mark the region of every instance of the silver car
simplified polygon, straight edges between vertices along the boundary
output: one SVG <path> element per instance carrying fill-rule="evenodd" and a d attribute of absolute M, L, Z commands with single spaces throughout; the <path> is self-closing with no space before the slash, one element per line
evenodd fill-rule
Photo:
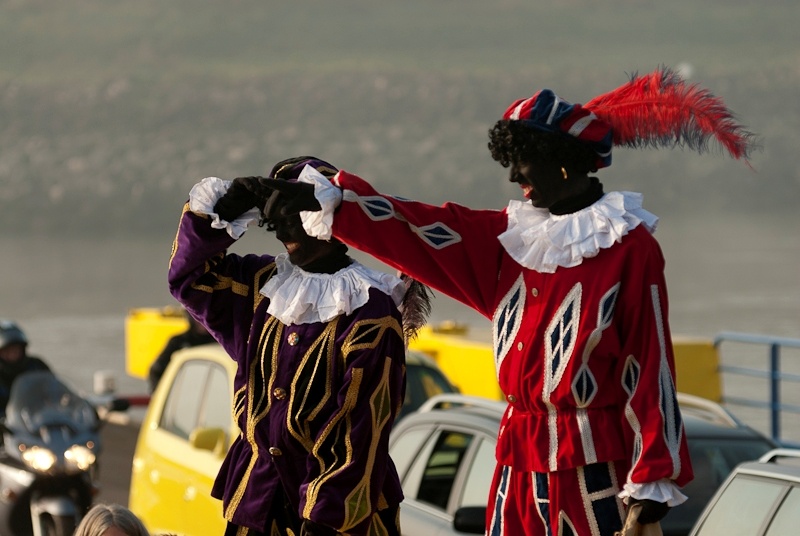
<path fill-rule="evenodd" d="M 486 505 L 495 463 L 495 445 L 500 421 L 507 404 L 503 402 L 454 394 L 444 394 L 429 399 L 414 413 L 410 414 L 395 426 L 390 441 L 390 453 L 397 467 L 405 495 L 400 514 L 403 534 L 408 536 L 427 535 L 438 536 L 468 534 L 484 534 Z M 686 535 L 719 485 L 733 468 L 742 461 L 757 458 L 775 447 L 772 441 L 742 423 L 720 405 L 694 396 L 679 394 L 678 398 L 685 424 L 690 453 L 697 478 L 683 490 L 691 498 L 686 504 L 672 510 L 662 522 L 664 536 Z"/>
<path fill-rule="evenodd" d="M 747 462 L 737 466 L 711 500 L 692 531 L 692 536 L 741 535 L 752 536 L 792 536 L 800 533 L 800 450 L 790 449 L 776 449 L 764 455 L 757 461 Z"/>

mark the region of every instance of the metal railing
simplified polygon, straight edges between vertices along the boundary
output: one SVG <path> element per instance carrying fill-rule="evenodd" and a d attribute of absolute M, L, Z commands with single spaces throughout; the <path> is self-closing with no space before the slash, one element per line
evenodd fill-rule
<path fill-rule="evenodd" d="M 754 377 L 769 380 L 769 401 L 735 396 L 723 395 L 723 402 L 727 404 L 733 404 L 769 410 L 770 419 L 770 432 L 773 440 L 781 443 L 781 412 L 787 412 L 800 414 L 800 405 L 784 403 L 781 399 L 781 388 L 782 382 L 791 382 L 800 383 L 800 374 L 781 372 L 781 348 L 800 348 L 800 339 L 734 332 L 723 332 L 714 337 L 714 345 L 719 352 L 722 342 L 734 342 L 759 345 L 767 348 L 768 367 L 759 369 L 739 366 L 720 364 L 720 372 L 737 375 Z"/>

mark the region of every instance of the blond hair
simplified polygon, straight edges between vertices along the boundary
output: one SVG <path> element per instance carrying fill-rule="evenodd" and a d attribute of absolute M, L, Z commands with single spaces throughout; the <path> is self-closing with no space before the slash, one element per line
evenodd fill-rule
<path fill-rule="evenodd" d="M 86 514 L 75 531 L 74 536 L 101 536 L 104 532 L 110 528 L 116 528 L 122 531 L 128 536 L 150 536 L 149 532 L 135 514 L 125 507 L 119 504 L 96 504 Z"/>

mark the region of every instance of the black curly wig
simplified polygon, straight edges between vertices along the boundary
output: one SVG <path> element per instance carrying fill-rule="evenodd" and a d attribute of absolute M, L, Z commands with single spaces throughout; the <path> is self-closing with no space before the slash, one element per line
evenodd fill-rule
<path fill-rule="evenodd" d="M 488 131 L 490 139 L 488 146 L 493 159 L 498 162 L 504 167 L 509 167 L 512 163 L 533 162 L 551 163 L 556 166 L 565 166 L 577 172 L 588 174 L 597 171 L 597 155 L 594 151 L 578 141 L 566 135 L 542 131 L 525 126 L 522 121 L 500 120 Z"/>

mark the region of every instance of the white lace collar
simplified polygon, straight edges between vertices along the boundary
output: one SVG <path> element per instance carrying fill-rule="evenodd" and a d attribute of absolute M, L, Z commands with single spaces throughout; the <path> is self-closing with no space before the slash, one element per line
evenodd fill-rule
<path fill-rule="evenodd" d="M 579 265 L 583 259 L 596 256 L 600 250 L 610 247 L 638 225 L 643 224 L 651 233 L 655 231 L 658 220 L 656 216 L 642 208 L 642 195 L 634 192 L 609 192 L 592 205 L 574 213 L 563 215 L 553 215 L 548 210 L 534 207 L 528 202 L 512 200 L 507 207 L 508 229 L 497 237 L 508 254 L 524 267 L 541 272 L 552 273 L 559 267 L 570 267 Z"/>
<path fill-rule="evenodd" d="M 402 280 L 398 277 L 371 269 L 355 261 L 350 265 L 332 274 L 324 274 L 307 272 L 289 262 L 287 253 L 282 253 L 275 258 L 277 272 L 260 290 L 260 293 L 271 300 L 267 312 L 285 324 L 302 324 L 326 322 L 342 314 L 349 314 L 367 303 L 369 288 L 375 288 L 392 297 L 395 304 L 400 305 L 405 292 L 405 286 Z"/>

